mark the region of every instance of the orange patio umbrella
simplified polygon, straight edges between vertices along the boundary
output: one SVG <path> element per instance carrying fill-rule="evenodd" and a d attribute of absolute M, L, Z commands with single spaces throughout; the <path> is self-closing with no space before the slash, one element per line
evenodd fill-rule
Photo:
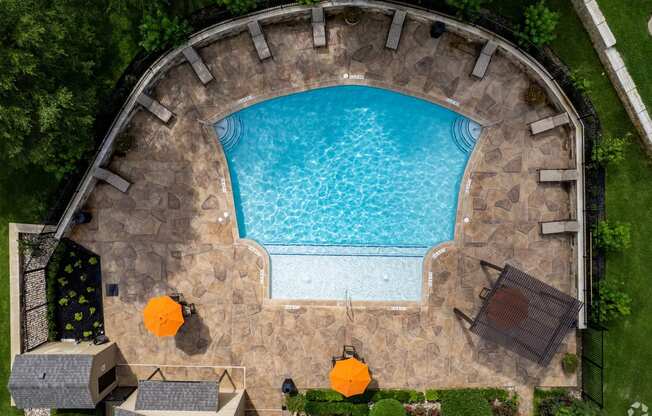
<path fill-rule="evenodd" d="M 337 361 L 330 373 L 331 388 L 345 396 L 348 397 L 364 393 L 371 380 L 367 365 L 354 358 L 348 358 L 348 359 Z"/>
<path fill-rule="evenodd" d="M 175 335 L 184 322 L 181 305 L 173 300 L 168 296 L 161 296 L 150 299 L 143 312 L 145 327 L 152 333 L 157 336 L 171 336 Z"/>

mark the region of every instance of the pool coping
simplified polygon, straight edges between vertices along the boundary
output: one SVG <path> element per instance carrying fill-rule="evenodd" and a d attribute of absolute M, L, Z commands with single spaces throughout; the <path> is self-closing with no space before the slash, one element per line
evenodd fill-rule
<path fill-rule="evenodd" d="M 226 21 L 207 28 L 195 34 L 185 43 L 165 54 L 154 63 L 137 83 L 105 137 L 92 163 L 78 186 L 57 227 L 55 237 L 60 238 L 71 230 L 73 214 L 84 204 L 97 182 L 92 173 L 95 169 L 107 163 L 111 157 L 115 139 L 128 123 L 138 108 L 137 99 L 140 94 L 152 89 L 170 68 L 185 62 L 181 51 L 189 46 L 200 47 L 224 37 L 244 32 L 248 23 L 258 21 L 265 23 L 279 22 L 291 17 L 309 18 L 310 7 L 296 5 L 268 9 L 242 17 Z M 351 1 L 329 1 L 318 3 L 327 10 L 340 10 L 348 6 L 353 6 L 388 14 L 400 9 L 408 12 L 410 18 L 422 22 L 440 21 L 445 23 L 450 30 L 468 39 L 481 40 L 492 40 L 498 43 L 501 52 L 506 53 L 516 62 L 520 63 L 530 75 L 534 74 L 536 81 L 543 82 L 553 106 L 570 114 L 570 123 L 574 132 L 574 156 L 576 167 L 580 173 L 574 188 L 576 220 L 584 225 L 584 204 L 583 145 L 583 125 L 570 101 L 543 66 L 534 59 L 500 36 L 485 29 L 460 22 L 449 16 L 404 5 L 380 1 L 353 0 Z M 585 278 L 583 253 L 585 244 L 584 226 L 576 236 L 576 244 L 573 248 L 575 261 L 575 268 L 577 297 L 584 302 Z M 358 79 L 358 74 L 347 74 L 346 79 L 342 73 L 342 79 L 319 82 L 321 86 L 334 85 L 356 85 L 369 83 L 374 81 Z M 485 125 L 489 121 L 479 119 L 457 107 L 451 108 L 452 102 L 443 100 L 442 105 Z M 582 308 L 579 318 L 578 328 L 586 328 L 586 308 Z M 407 90 L 408 94 L 421 98 L 420 94 Z M 250 100 L 243 96 L 241 104 L 248 104 Z M 308 85 L 300 89 L 316 88 L 316 86 Z M 266 277 L 270 274 L 268 263 Z M 376 82 L 379 87 L 386 83 Z M 269 95 L 279 96 L 278 92 Z M 391 89 L 397 91 L 394 85 Z"/>

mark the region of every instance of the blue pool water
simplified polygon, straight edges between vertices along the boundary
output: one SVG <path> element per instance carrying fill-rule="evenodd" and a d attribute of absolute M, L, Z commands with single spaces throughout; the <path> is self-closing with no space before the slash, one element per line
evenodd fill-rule
<path fill-rule="evenodd" d="M 345 246 L 400 247 L 427 248 L 453 238 L 458 192 L 468 158 L 480 130 L 478 125 L 454 112 L 420 99 L 376 88 L 357 86 L 340 86 L 309 91 L 269 100 L 237 112 L 214 126 L 226 152 L 234 193 L 240 237 L 256 240 L 266 246 L 307 246 L 322 245 L 343 247 L 339 255 L 347 255 Z M 277 273 L 272 255 L 272 293 Z"/>

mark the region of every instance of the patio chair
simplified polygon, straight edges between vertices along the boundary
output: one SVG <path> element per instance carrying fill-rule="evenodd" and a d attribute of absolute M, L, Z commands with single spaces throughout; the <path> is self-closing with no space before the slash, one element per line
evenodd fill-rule
<path fill-rule="evenodd" d="M 498 44 L 490 39 L 484 46 L 481 52 L 476 61 L 476 63 L 471 75 L 481 80 L 485 75 L 493 55 L 497 49 Z"/>
<path fill-rule="evenodd" d="M 191 316 L 196 314 L 196 309 L 194 304 L 188 304 L 184 302 L 180 305 L 182 305 L 182 313 L 185 319 Z"/>
<path fill-rule="evenodd" d="M 260 60 L 262 61 L 271 57 L 272 56 L 263 32 L 260 25 L 258 20 L 251 22 L 247 25 L 254 45 Z"/>
<path fill-rule="evenodd" d="M 538 121 L 534 122 L 530 124 L 531 133 L 534 135 L 548 131 L 556 127 L 559 127 L 570 123 L 570 119 L 568 113 L 561 113 L 554 116 L 547 117 Z"/>
<path fill-rule="evenodd" d="M 326 46 L 325 20 L 323 7 L 313 7 L 312 11 L 313 43 L 315 48 L 323 47 Z"/>
<path fill-rule="evenodd" d="M 579 230 L 579 222 L 572 220 L 565 221 L 540 222 L 541 229 L 541 233 L 544 235 L 564 233 L 577 233 Z"/>
<path fill-rule="evenodd" d="M 400 41 L 402 31 L 407 12 L 403 10 L 396 10 L 394 14 L 393 18 L 387 38 L 386 44 L 386 48 L 390 49 L 395 50 L 397 49 Z"/>
<path fill-rule="evenodd" d="M 155 100 L 146 94 L 142 93 L 136 98 L 136 102 L 146 109 L 164 123 L 166 124 L 170 122 L 174 115 L 171 111 L 159 102 Z"/>
<path fill-rule="evenodd" d="M 350 345 L 344 345 L 342 355 L 338 356 L 333 356 L 332 359 L 332 366 L 335 366 L 335 362 L 343 360 L 350 358 L 354 358 L 364 363 L 365 361 L 364 359 L 360 357 L 356 350 L 354 346 Z"/>
<path fill-rule="evenodd" d="M 186 59 L 201 82 L 205 85 L 209 82 L 214 79 L 210 71 L 202 59 L 197 52 L 192 46 L 189 46 L 183 50 L 182 53 Z"/>
<path fill-rule="evenodd" d="M 539 182 L 566 182 L 577 181 L 578 173 L 577 169 L 540 169 L 539 172 Z"/>

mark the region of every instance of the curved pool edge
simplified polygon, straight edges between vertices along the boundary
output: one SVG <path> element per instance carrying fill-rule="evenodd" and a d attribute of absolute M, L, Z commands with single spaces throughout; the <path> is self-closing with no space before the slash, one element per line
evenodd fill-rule
<path fill-rule="evenodd" d="M 463 233 L 463 224 L 464 211 L 468 206 L 465 196 L 468 182 L 474 167 L 479 163 L 481 145 L 485 142 L 491 123 L 474 113 L 472 114 L 452 105 L 449 101 L 431 97 L 407 88 L 373 80 L 354 80 L 344 79 L 340 82 L 318 82 L 298 88 L 285 89 L 271 94 L 263 94 L 235 104 L 210 118 L 210 122 L 202 121 L 203 129 L 208 132 L 219 153 L 219 158 L 226 172 L 224 176 L 227 193 L 228 209 L 233 218 L 230 222 L 234 243 L 244 245 L 259 255 L 263 261 L 262 276 L 260 276 L 263 305 L 284 307 L 290 309 L 297 307 L 328 307 L 347 308 L 346 302 L 342 300 L 308 299 L 295 299 L 271 298 L 271 257 L 265 245 L 253 239 L 240 237 L 239 222 L 237 216 L 238 211 L 235 202 L 230 170 L 227 158 L 216 131 L 213 127 L 216 122 L 241 110 L 269 100 L 321 88 L 340 86 L 369 86 L 417 98 L 442 107 L 468 118 L 482 126 L 482 130 L 468 158 L 458 191 L 453 239 L 441 242 L 429 248 L 421 260 L 422 275 L 420 300 L 355 300 L 355 308 L 377 308 L 420 309 L 428 306 L 428 296 L 431 279 L 428 268 L 433 266 L 439 256 L 431 258 L 433 253 L 443 249 L 456 248 L 461 240 Z"/>

